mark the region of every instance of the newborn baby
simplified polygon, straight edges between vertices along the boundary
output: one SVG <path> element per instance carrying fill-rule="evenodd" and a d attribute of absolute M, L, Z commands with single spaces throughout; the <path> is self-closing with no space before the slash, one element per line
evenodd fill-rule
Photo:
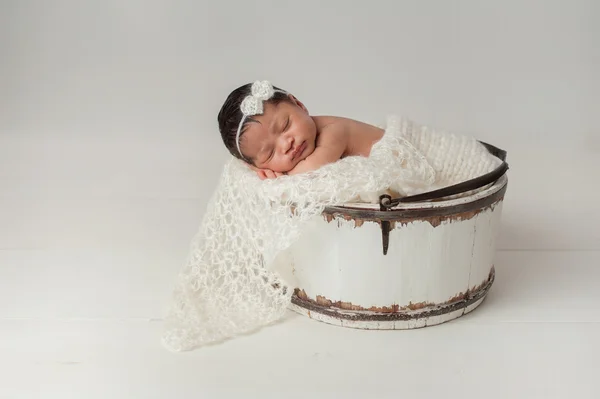
<path fill-rule="evenodd" d="M 316 170 L 322 166 L 348 156 L 369 156 L 373 145 L 383 137 L 384 130 L 374 126 L 346 118 L 330 116 L 311 116 L 305 106 L 295 97 L 265 81 L 257 81 L 237 88 L 227 98 L 218 115 L 219 128 L 224 144 L 232 155 L 246 162 L 258 175 L 261 179 L 274 178 L 285 174 L 290 175 Z"/>

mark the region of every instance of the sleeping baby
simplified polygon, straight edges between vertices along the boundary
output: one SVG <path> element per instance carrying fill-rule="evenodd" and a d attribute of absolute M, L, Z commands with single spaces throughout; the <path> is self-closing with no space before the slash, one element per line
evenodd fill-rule
<path fill-rule="evenodd" d="M 259 81 L 239 87 L 229 94 L 218 115 L 219 128 L 224 144 L 232 155 L 246 162 L 258 175 L 261 179 L 275 178 L 285 174 L 292 175 L 315 170 L 322 166 L 349 156 L 369 156 L 373 145 L 383 137 L 384 130 L 368 124 L 346 118 L 330 116 L 311 116 L 304 104 L 295 97 L 285 91 L 273 86 L 268 81 Z"/>

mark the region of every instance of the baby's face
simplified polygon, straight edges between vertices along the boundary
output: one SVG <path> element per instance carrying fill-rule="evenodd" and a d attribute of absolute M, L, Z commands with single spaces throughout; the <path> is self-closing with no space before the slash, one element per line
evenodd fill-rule
<path fill-rule="evenodd" d="M 313 119 L 308 113 L 303 104 L 293 97 L 293 103 L 281 102 L 276 105 L 265 103 L 263 115 L 252 116 L 258 123 L 250 122 L 245 129 L 240 144 L 243 155 L 252 160 L 255 166 L 261 169 L 267 169 L 277 172 L 285 173 L 291 170 L 314 151 L 316 142 L 317 129 Z"/>

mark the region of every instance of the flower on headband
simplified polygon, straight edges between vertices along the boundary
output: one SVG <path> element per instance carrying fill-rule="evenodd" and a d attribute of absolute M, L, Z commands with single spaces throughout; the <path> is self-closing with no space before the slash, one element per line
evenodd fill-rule
<path fill-rule="evenodd" d="M 270 99 L 274 94 L 274 89 L 270 82 L 266 81 L 257 81 L 253 83 L 251 92 L 253 96 L 258 98 L 264 101 Z"/>
<path fill-rule="evenodd" d="M 251 96 L 247 96 L 241 103 L 241 109 L 242 113 L 246 116 L 250 116 L 260 114 L 262 114 L 263 110 L 263 104 L 262 100 L 256 97 Z"/>
<path fill-rule="evenodd" d="M 270 82 L 266 81 L 255 81 L 252 86 L 251 91 L 251 95 L 246 96 L 246 97 L 242 102 L 240 107 L 243 114 L 247 116 L 262 114 L 263 110 L 263 102 L 271 98 L 274 94 L 274 89 Z"/>

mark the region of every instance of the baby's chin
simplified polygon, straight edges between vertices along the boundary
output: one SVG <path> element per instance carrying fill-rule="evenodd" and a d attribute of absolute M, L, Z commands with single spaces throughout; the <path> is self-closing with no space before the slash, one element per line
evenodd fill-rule
<path fill-rule="evenodd" d="M 291 171 L 297 166 L 305 160 L 311 156 L 314 151 L 314 147 L 312 150 L 304 152 L 306 153 L 302 155 L 302 157 L 297 160 L 294 161 L 294 162 L 289 169 L 281 173 L 287 173 Z"/>
<path fill-rule="evenodd" d="M 312 147 L 312 148 L 305 150 L 305 152 L 306 153 L 302 154 L 302 157 L 298 159 L 293 161 L 290 165 L 284 168 L 285 167 L 277 168 L 273 168 L 272 171 L 278 173 L 287 173 L 291 171 L 299 164 L 308 158 L 314 152 L 315 148 L 316 147 Z"/>

